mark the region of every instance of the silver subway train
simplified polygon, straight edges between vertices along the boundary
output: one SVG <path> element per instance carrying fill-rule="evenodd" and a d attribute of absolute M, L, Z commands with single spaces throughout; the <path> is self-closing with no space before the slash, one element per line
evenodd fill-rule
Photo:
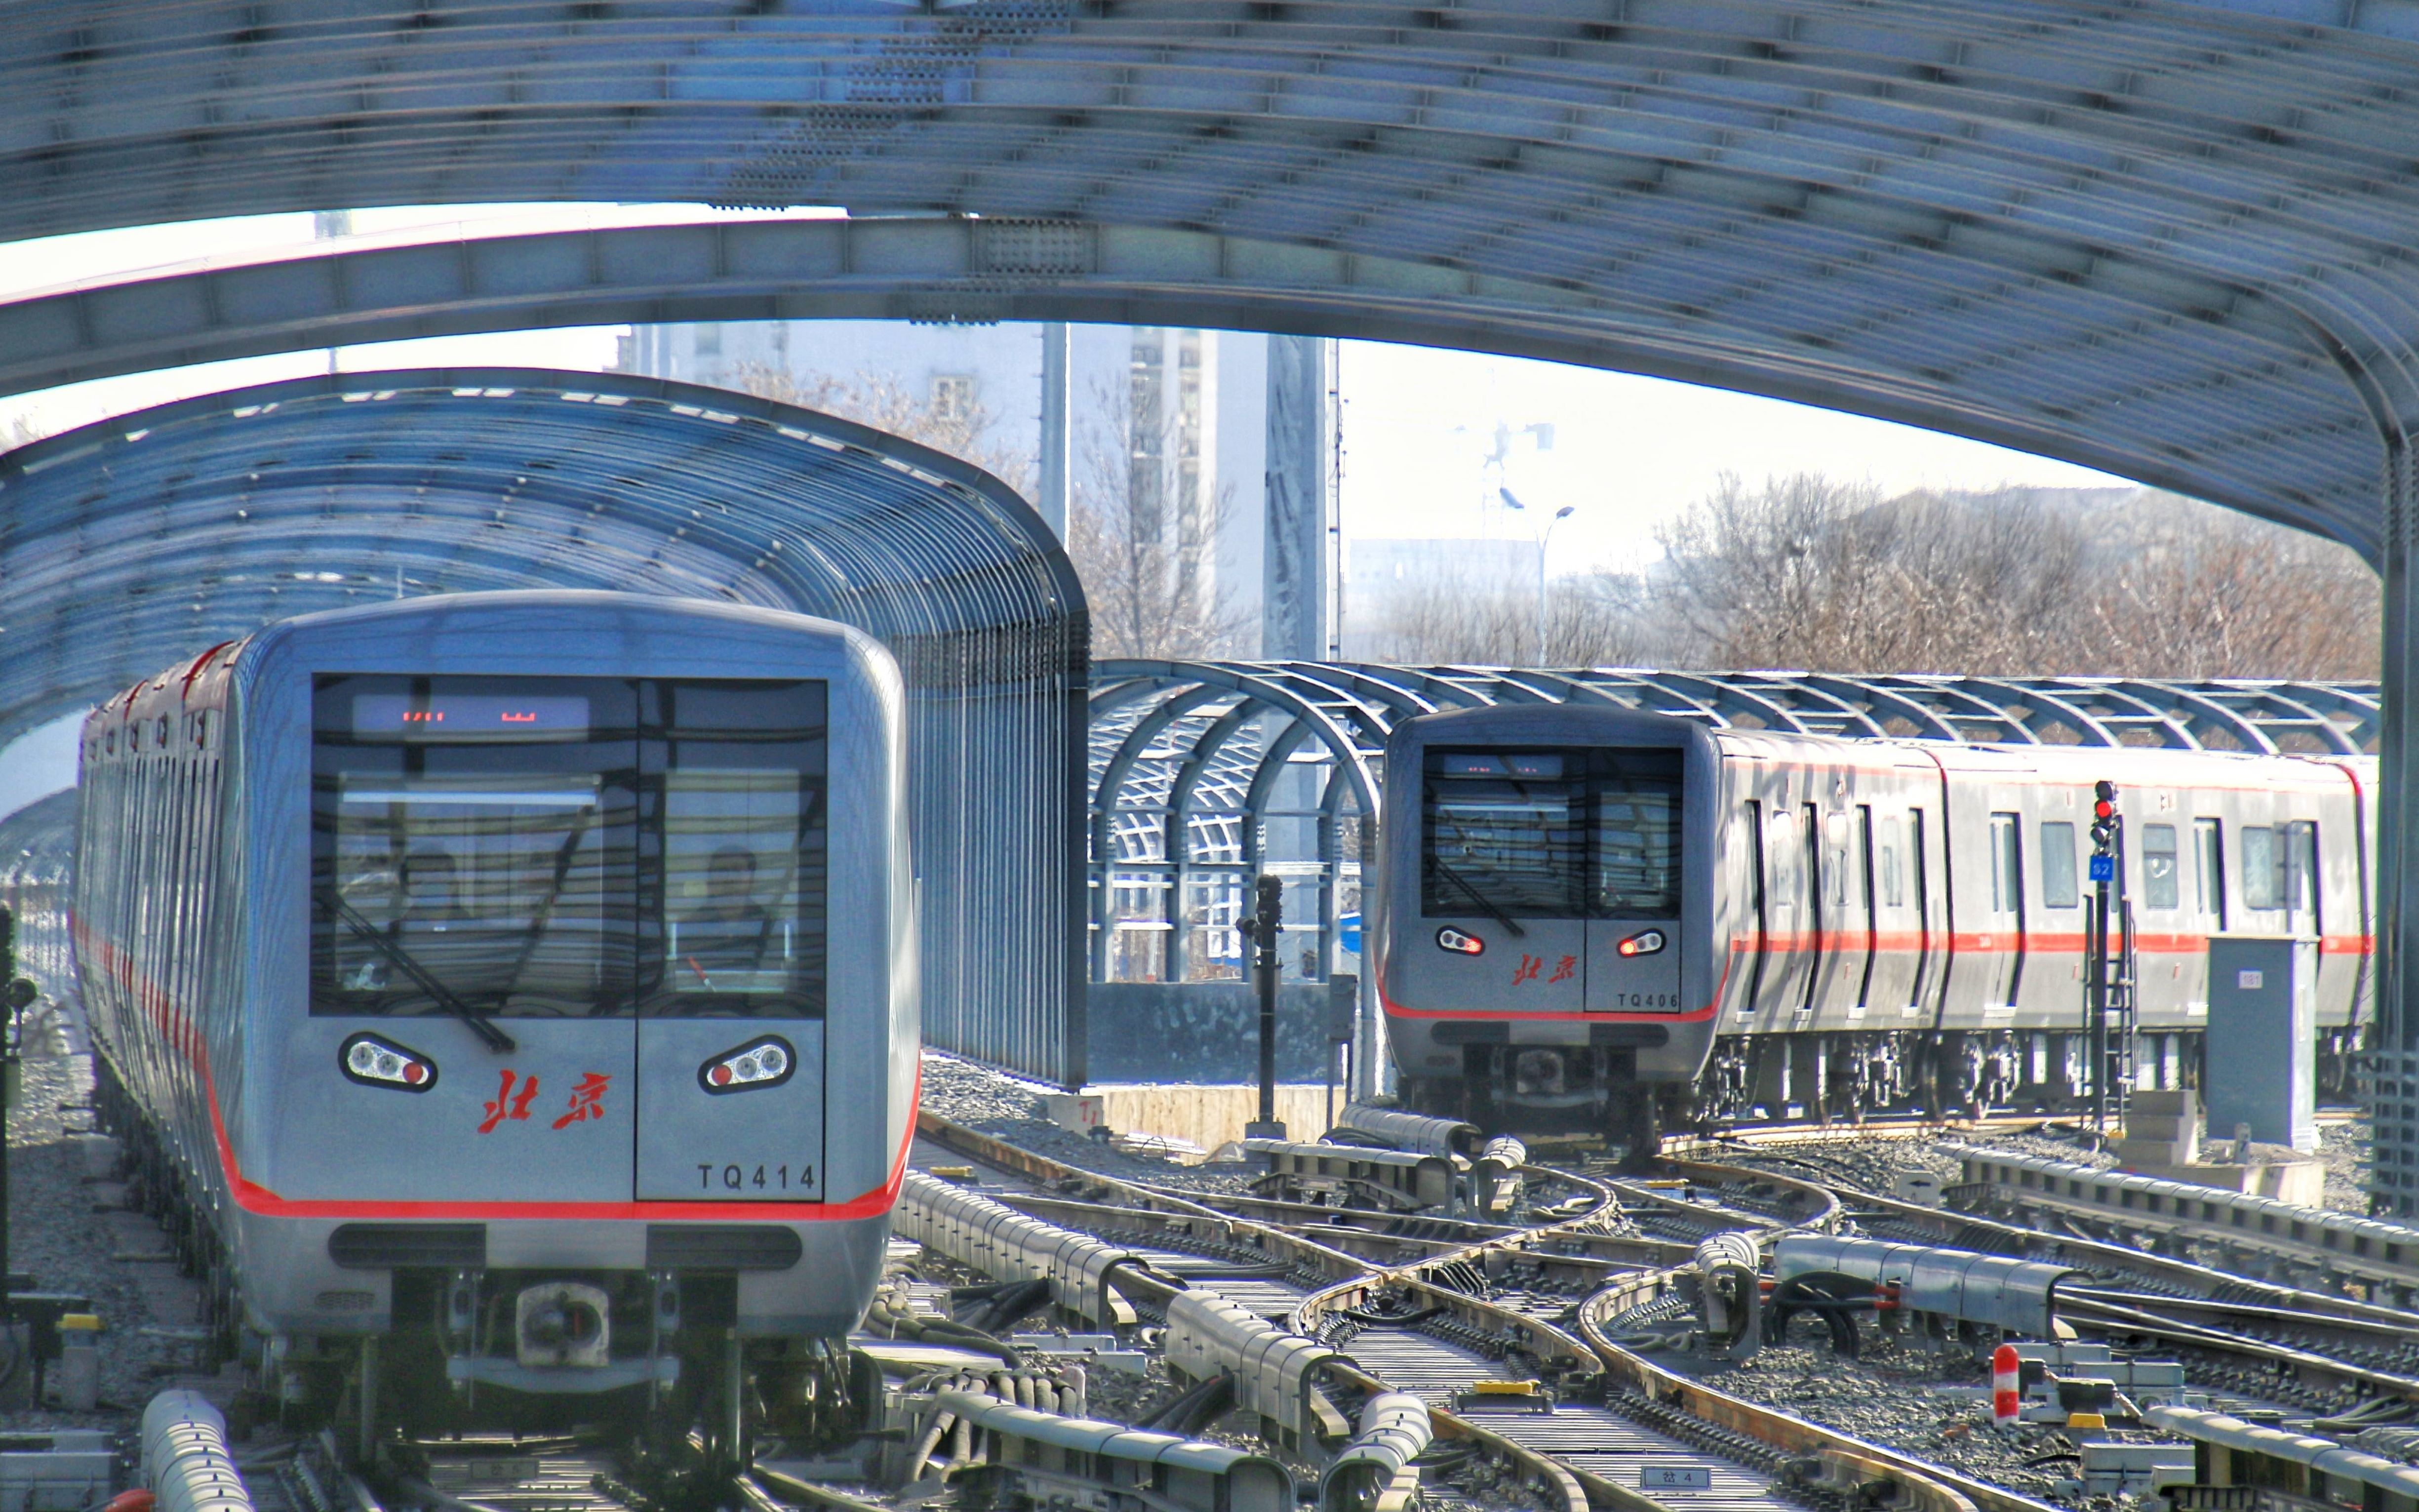
<path fill-rule="evenodd" d="M 1483 708 L 1423 716 L 1397 725 L 1386 749 L 1375 978 L 1407 1103 L 1491 1125 L 1600 1124 L 1634 1135 L 1673 1119 L 1723 1120 L 1754 1114 L 2069 1105 L 2085 1086 L 2084 971 L 2094 784 L 2113 781 L 2124 823 L 2120 882 L 2134 917 L 2136 1085 L 2174 1086 L 2194 1078 L 2207 1013 L 2206 942 L 2225 933 L 2317 939 L 2321 1075 L 2338 1082 L 2370 1015 L 2375 759 L 1815 737 L 1730 730 L 1653 713 L 1561 704 Z"/>
<path fill-rule="evenodd" d="M 771 1405 L 816 1398 L 875 1285 L 914 1121 L 919 1020 L 898 671 L 882 647 L 848 627 L 768 609 L 603 594 L 520 593 L 417 598 L 291 620 L 200 654 L 114 697 L 85 723 L 75 933 L 107 1124 L 127 1138 L 152 1205 L 177 1212 L 232 1343 L 256 1350 L 289 1410 L 308 1416 L 346 1400 L 379 1421 L 442 1428 L 476 1405 L 533 1419 L 629 1408 L 736 1422 L 732 1393 Z"/>

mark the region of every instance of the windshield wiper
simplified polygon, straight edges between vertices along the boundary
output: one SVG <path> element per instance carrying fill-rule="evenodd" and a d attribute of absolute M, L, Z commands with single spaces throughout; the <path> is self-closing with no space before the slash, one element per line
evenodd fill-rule
<path fill-rule="evenodd" d="M 490 1050 L 501 1055 L 516 1050 L 516 1042 L 501 1028 L 468 1005 L 331 887 L 324 896 L 334 914 L 443 1009 L 468 1026 Z"/>
<path fill-rule="evenodd" d="M 1525 937 L 1526 931 L 1505 912 L 1447 863 L 1432 857 L 1432 862 L 1440 872 L 1457 887 L 1482 909 L 1499 921 L 1516 937 Z"/>
<path fill-rule="evenodd" d="M 511 971 L 507 974 L 501 1000 L 508 1001 L 537 949 L 550 923 L 551 915 L 562 892 L 572 864 L 593 810 L 584 808 L 556 852 L 549 888 L 532 917 Z"/>

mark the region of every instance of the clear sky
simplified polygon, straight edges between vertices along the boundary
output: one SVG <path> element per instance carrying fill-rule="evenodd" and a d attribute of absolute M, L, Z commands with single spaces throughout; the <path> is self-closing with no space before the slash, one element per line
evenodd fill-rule
<path fill-rule="evenodd" d="M 1654 554 L 1654 528 L 1707 492 L 1723 471 L 1752 479 L 1801 471 L 1872 481 L 1884 489 L 2118 486 L 2122 480 L 2001 448 L 1806 407 L 1632 376 L 1473 354 L 1347 342 L 1341 356 L 1343 478 L 1341 507 L 1346 536 L 1529 536 L 1531 517 L 1508 516 L 1495 501 L 1502 486 L 1544 512 L 1575 506 L 1552 539 L 1556 571 L 1631 564 Z M 298 214 L 193 223 L 0 244 L 0 300 L 204 259 L 269 256 L 313 241 L 314 218 Z M 106 379 L 0 400 L 0 444 L 16 420 L 49 434 L 178 398 L 328 370 L 330 353 L 317 350 Z M 737 218 L 695 206 L 493 206 L 353 211 L 354 236 L 426 242 L 456 236 Z M 581 328 L 340 347 L 333 358 L 344 370 L 486 363 L 600 371 L 613 360 L 618 328 Z M 73 781 L 74 721 L 63 721 L 0 749 L 0 814 Z M 771 215 L 824 219 L 840 211 L 803 208 Z"/>
<path fill-rule="evenodd" d="M 1552 538 L 1554 570 L 1573 573 L 1593 564 L 1628 565 L 1655 554 L 1653 529 L 1709 492 L 1723 471 L 1750 480 L 1804 471 L 1873 482 L 1888 494 L 1918 487 L 1984 490 L 2003 486 L 2071 487 L 2126 486 L 2127 480 L 1960 438 L 1780 401 L 1630 375 L 1458 352 L 1347 343 L 1342 353 L 1344 480 L 1341 503 L 1346 536 L 1530 536 L 1532 518 L 1505 514 L 1495 491 L 1506 486 L 1535 513 L 1576 507 Z M 1489 465 L 1504 425 L 1502 463 Z"/>

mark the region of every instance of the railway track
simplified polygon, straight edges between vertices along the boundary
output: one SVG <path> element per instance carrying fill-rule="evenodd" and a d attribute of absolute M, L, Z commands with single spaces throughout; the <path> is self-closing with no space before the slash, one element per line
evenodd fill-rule
<path fill-rule="evenodd" d="M 1621 1347 L 1602 1325 L 1673 1287 L 1696 1238 L 1728 1229 L 1842 1228 L 1961 1247 L 2051 1256 L 2111 1280 L 2076 1290 L 2065 1313 L 2089 1332 L 2173 1350 L 2200 1379 L 2227 1390 L 2324 1412 L 2382 1397 L 2419 1402 L 2419 1325 L 2393 1309 L 2091 1239 L 1935 1209 L 1864 1190 L 1816 1165 L 1795 1173 L 1744 1159 L 1764 1144 L 1805 1143 L 1809 1130 L 1784 1127 L 1681 1148 L 1659 1181 L 1604 1177 L 1570 1168 L 1529 1167 L 1530 1179 L 1599 1190 L 1610 1199 L 1529 1227 L 1337 1209 L 1257 1196 L 1179 1191 L 1098 1177 L 932 1119 L 926 1132 L 1026 1184 L 996 1195 L 1032 1215 L 1137 1244 L 1156 1237 L 1184 1247 L 1147 1251 L 1155 1267 L 1179 1268 L 1187 1255 L 1268 1259 L 1268 1273 L 1205 1283 L 1264 1317 L 1284 1313 L 1298 1333 L 1343 1347 L 1368 1387 L 1409 1391 L 1428 1403 L 1443 1434 L 1487 1435 L 1564 1475 L 1595 1504 L 1713 1509 L 1787 1499 L 1822 1506 L 1887 1495 L 1907 1505 L 2037 1512 L 2043 1503 L 1709 1387 Z M 1550 1412 L 1518 1396 L 1473 1397 L 1468 1387 L 1479 1378 L 1560 1391 Z M 1949 1132 L 1934 1121 L 1911 1121 L 1902 1130 L 1862 1130 L 1834 1137 L 1918 1137 Z M 2031 1118 L 1955 1125 L 1959 1134 L 2042 1126 Z M 1703 1478 L 1649 1489 L 1638 1482 L 1694 1472 Z M 1600 1213 L 1618 1203 L 1624 1232 L 1606 1234 Z"/>
<path fill-rule="evenodd" d="M 1609 1277 L 1679 1263 L 1693 1244 L 1624 1239 L 1621 1256 L 1586 1253 L 1607 1236 L 1585 1232 L 1586 1215 L 1531 1228 L 1470 1233 L 1458 1248 L 1434 1234 L 1391 1267 L 1354 1257 L 1318 1239 L 1318 1260 L 1281 1281 L 1256 1278 L 1259 1307 L 1291 1297 L 1294 1332 L 1343 1345 L 1368 1387 L 1410 1391 L 1428 1402 L 1441 1435 L 1501 1443 L 1543 1468 L 1542 1484 L 1566 1477 L 1580 1502 L 1676 1512 L 1710 1512 L 1782 1501 L 1838 1507 L 1885 1489 L 1910 1504 L 1946 1508 L 1980 1505 L 1907 1460 L 1891 1463 L 1865 1445 L 1733 1398 L 1722 1398 L 1729 1424 L 1633 1393 L 1606 1399 L 1606 1366 L 1595 1350 L 1558 1322 Z M 1757 1213 L 1669 1189 L 1630 1185 L 1633 1202 L 1691 1220 L 1691 1234 L 1738 1225 L 1780 1226 L 1786 1214 L 1830 1222 L 1839 1204 L 1813 1184 L 1757 1172 L 1725 1186 L 1724 1195 L 1752 1195 L 1766 1211 Z M 1175 1207 L 1266 1210 L 1264 1198 L 1247 1204 L 1144 1191 L 1155 1211 L 1139 1219 L 1107 1205 L 1009 1191 L 996 1196 L 1019 1210 L 1127 1238 L 1132 1225 L 1162 1231 L 1183 1221 Z M 1140 1190 L 1053 1163 L 928 1115 L 925 1136 L 993 1168 L 1056 1185 Z M 1536 1166 L 1532 1179 L 1594 1186 L 1605 1210 L 1621 1196 L 1623 1184 Z M 1270 1223 L 1221 1213 L 1261 1231 L 1256 1243 L 1271 1251 L 1310 1240 Z M 2003 1492 L 1989 1503 L 2002 1512 L 2037 1512 L 2042 1504 Z M 1489 1297 L 1488 1274 L 1513 1275 L 1526 1284 Z M 1322 1290 L 1302 1286 L 1319 1271 L 1333 1278 Z M 1487 1396 L 1471 1389 L 1480 1380 L 1497 1383 Z M 1349 1269 L 1334 1276 L 1339 1255 Z"/>
<path fill-rule="evenodd" d="M 1339 1347 L 1351 1360 L 1338 1371 L 1367 1393 L 1407 1391 L 1429 1405 L 1444 1464 L 1461 1467 L 1430 1488 L 1436 1505 L 1502 1508 L 1507 1490 L 1548 1511 L 1720 1512 L 1786 1501 L 1826 1510 L 1885 1499 L 1929 1512 L 2042 1512 L 2045 1504 L 1704 1385 L 1622 1347 L 1603 1326 L 1609 1319 L 1672 1288 L 1700 1237 L 1722 1230 L 1855 1229 L 1936 1243 L 2054 1256 L 2121 1280 L 2075 1291 L 2067 1315 L 2092 1331 L 2174 1346 L 2211 1382 L 2320 1411 L 2383 1396 L 2419 1403 L 2419 1324 L 2393 1308 L 2237 1274 L 2089 1238 L 1944 1211 L 1859 1189 L 1821 1167 L 1742 1163 L 1761 1144 L 1803 1141 L 1806 1130 L 1780 1129 L 1677 1148 L 1660 1180 L 1533 1165 L 1522 1172 L 1533 1183 L 1560 1183 L 1547 1221 L 1527 1226 L 1373 1211 L 1117 1179 L 1041 1156 L 925 1114 L 916 1164 L 968 1166 L 989 1196 L 1041 1221 L 1113 1240 L 1159 1274 Z M 669 1512 L 668 1504 L 633 1488 L 617 1456 L 575 1439 L 490 1439 L 422 1445 L 426 1470 L 401 1485 L 406 1499 L 439 1512 Z M 263 1512 L 385 1512 L 376 1496 L 335 1458 L 299 1452 L 278 1479 L 291 1489 Z M 728 1483 L 749 1512 L 868 1512 L 888 1504 L 761 1465 Z M 1552 1396 L 1471 1396 L 1477 1380 L 1533 1383 Z"/>
<path fill-rule="evenodd" d="M 2098 1285 L 2060 1291 L 2059 1316 L 2082 1330 L 2137 1348 L 2156 1347 L 2178 1357 L 2196 1384 L 2325 1414 L 2372 1400 L 2406 1404 L 2396 1412 L 2419 1417 L 2419 1326 L 2409 1312 L 2331 1290 L 2221 1267 L 2077 1230 L 1907 1201 L 1849 1185 L 1801 1151 L 1773 1155 L 1759 1146 L 1798 1143 L 1802 1131 L 1767 1131 L 1767 1137 L 1701 1141 L 1689 1147 L 1697 1166 L 1745 1173 L 1785 1160 L 1811 1170 L 1837 1194 L 1857 1229 L 1878 1238 L 2057 1260 L 2103 1278 Z M 2226 1237 L 2235 1252 L 2272 1250 L 2272 1273 L 2308 1266 L 2319 1250 L 2289 1228 L 2273 1236 L 2232 1230 Z M 2180 1222 L 2128 1213 L 2127 1218 L 2152 1234 Z M 1730 1162 L 1753 1157 L 1765 1164 L 1747 1166 L 1711 1159 L 1718 1151 Z"/>

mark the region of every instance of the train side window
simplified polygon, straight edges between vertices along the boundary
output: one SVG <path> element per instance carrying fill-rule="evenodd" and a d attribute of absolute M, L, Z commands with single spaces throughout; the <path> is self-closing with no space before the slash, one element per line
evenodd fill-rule
<path fill-rule="evenodd" d="M 2071 908 L 2078 906 L 2080 901 L 2075 864 L 2075 835 L 2073 823 L 2043 821 L 2039 826 L 2042 861 L 2042 882 L 2044 905 L 2056 908 Z"/>
<path fill-rule="evenodd" d="M 2295 821 L 2285 826 L 2282 838 L 2284 868 L 2283 905 L 2289 910 L 2308 912 L 2311 933 L 2320 933 L 2317 826 L 2313 821 Z"/>
<path fill-rule="evenodd" d="M 1900 821 L 1894 817 L 1885 821 L 1882 829 L 1879 866 L 1883 903 L 1888 907 L 1897 908 L 1903 905 L 1903 892 L 1901 866 L 1902 828 Z"/>
<path fill-rule="evenodd" d="M 2147 907 L 2171 910 L 2180 905 L 2177 828 L 2171 825 L 2147 825 L 2143 832 L 2143 873 Z"/>
<path fill-rule="evenodd" d="M 1995 813 L 1991 815 L 1992 877 L 1992 901 L 1995 913 L 2011 913 L 2019 910 L 2021 898 L 2021 870 L 2018 847 L 2019 815 L 2012 813 Z"/>
<path fill-rule="evenodd" d="M 2246 908 L 2273 909 L 2284 906 L 2284 857 L 2276 830 L 2270 826 L 2245 826 L 2240 833 L 2238 841 L 2242 869 L 2242 892 Z"/>
<path fill-rule="evenodd" d="M 2212 928 L 2222 933 L 2226 927 L 2226 910 L 2221 819 L 2201 818 L 2195 821 L 2195 872 L 2196 911 L 2212 921 Z"/>
<path fill-rule="evenodd" d="M 1848 897 L 1850 828 L 1847 814 L 1835 811 L 1824 816 L 1825 876 L 1828 905 L 1837 910 L 1845 910 L 1850 903 Z"/>

